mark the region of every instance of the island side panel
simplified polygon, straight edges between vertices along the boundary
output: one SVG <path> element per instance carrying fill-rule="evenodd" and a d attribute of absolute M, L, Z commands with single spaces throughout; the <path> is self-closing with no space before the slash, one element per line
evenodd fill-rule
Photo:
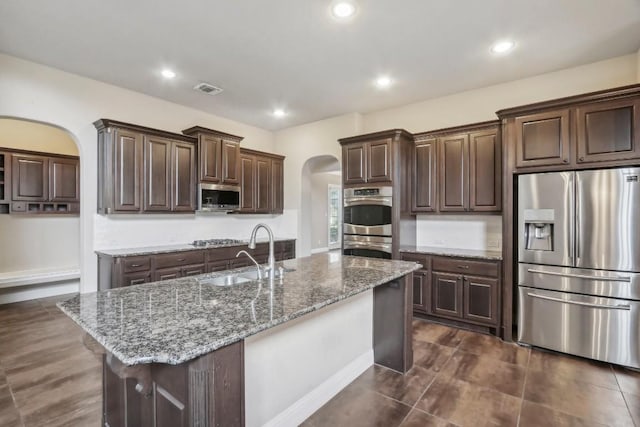
<path fill-rule="evenodd" d="M 403 373 L 409 371 L 413 365 L 412 330 L 412 292 L 413 272 L 398 279 L 374 288 L 374 311 L 373 342 L 375 363 Z"/>
<path fill-rule="evenodd" d="M 181 427 L 194 426 L 211 427 L 218 426 L 241 427 L 245 425 L 244 402 L 244 341 L 240 341 L 179 365 L 157 364 L 125 366 L 109 353 L 104 356 L 104 393 L 103 397 L 104 419 L 109 427 Z"/>

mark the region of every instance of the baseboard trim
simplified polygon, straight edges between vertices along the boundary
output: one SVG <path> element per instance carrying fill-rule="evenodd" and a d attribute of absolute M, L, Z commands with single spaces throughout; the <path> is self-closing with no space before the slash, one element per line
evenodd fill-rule
<path fill-rule="evenodd" d="M 320 408 L 374 363 L 373 348 L 359 356 L 339 371 L 290 406 L 268 422 L 262 427 L 295 427 L 299 425 Z"/>
<path fill-rule="evenodd" d="M 25 286 L 7 289 L 0 289 L 0 305 L 30 300 L 74 293 L 79 293 L 80 280 L 69 280 L 55 283 L 51 283 L 42 285 Z"/>
<path fill-rule="evenodd" d="M 320 253 L 327 252 L 329 251 L 328 247 L 322 247 L 324 248 L 319 248 L 313 249 L 311 250 L 311 254 L 315 254 Z"/>

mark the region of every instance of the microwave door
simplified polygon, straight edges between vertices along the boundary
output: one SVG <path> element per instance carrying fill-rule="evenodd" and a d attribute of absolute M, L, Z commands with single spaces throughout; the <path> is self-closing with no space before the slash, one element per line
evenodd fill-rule
<path fill-rule="evenodd" d="M 576 199 L 576 266 L 582 268 L 621 271 L 640 272 L 640 202 L 640 168 L 619 168 L 621 169 L 598 170 L 577 172 Z"/>
<path fill-rule="evenodd" d="M 575 172 L 555 172 L 524 175 L 518 176 L 518 245 L 519 249 L 518 258 L 519 262 L 544 265 L 569 266 L 574 266 L 574 239 L 575 227 L 574 223 L 575 211 Z"/>

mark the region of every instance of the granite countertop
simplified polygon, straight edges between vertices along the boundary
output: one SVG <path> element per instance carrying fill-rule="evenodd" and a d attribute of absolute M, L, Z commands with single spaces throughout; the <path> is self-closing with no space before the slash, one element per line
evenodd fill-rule
<path fill-rule="evenodd" d="M 148 255 L 167 253 L 186 251 L 201 250 L 216 248 L 231 247 L 244 246 L 248 245 L 249 239 L 244 240 L 239 240 L 239 243 L 233 243 L 202 246 L 196 246 L 187 243 L 183 244 L 162 245 L 156 246 L 140 247 L 116 249 L 100 250 L 95 251 L 96 254 L 117 257 Z M 293 238 L 274 238 L 274 242 L 291 241 L 297 240 Z M 268 243 L 268 238 L 257 238 L 257 243 Z"/>
<path fill-rule="evenodd" d="M 413 245 L 409 246 L 405 246 L 401 245 L 400 252 L 406 252 L 433 255 L 450 256 L 466 258 L 471 258 L 493 260 L 502 260 L 502 252 L 498 251 L 480 250 L 476 250 L 453 248 L 439 247 L 417 246 Z"/>
<path fill-rule="evenodd" d="M 224 287 L 199 283 L 203 279 L 229 274 L 224 272 L 145 284 L 80 295 L 58 304 L 59 308 L 76 322 L 90 335 L 126 365 L 153 363 L 179 364 L 370 289 L 405 275 L 421 267 L 413 262 L 382 260 L 325 253 L 277 263 L 294 270 L 285 274 L 284 278 L 276 280 L 272 291 L 269 284 L 255 281 Z M 243 268 L 235 271 L 245 271 L 253 268 Z"/>

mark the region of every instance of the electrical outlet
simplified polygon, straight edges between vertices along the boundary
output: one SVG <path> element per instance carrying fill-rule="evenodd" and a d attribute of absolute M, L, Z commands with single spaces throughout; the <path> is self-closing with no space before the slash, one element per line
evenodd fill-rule
<path fill-rule="evenodd" d="M 493 249 L 499 249 L 500 245 L 499 241 L 496 239 L 489 239 L 487 242 L 487 247 Z"/>

